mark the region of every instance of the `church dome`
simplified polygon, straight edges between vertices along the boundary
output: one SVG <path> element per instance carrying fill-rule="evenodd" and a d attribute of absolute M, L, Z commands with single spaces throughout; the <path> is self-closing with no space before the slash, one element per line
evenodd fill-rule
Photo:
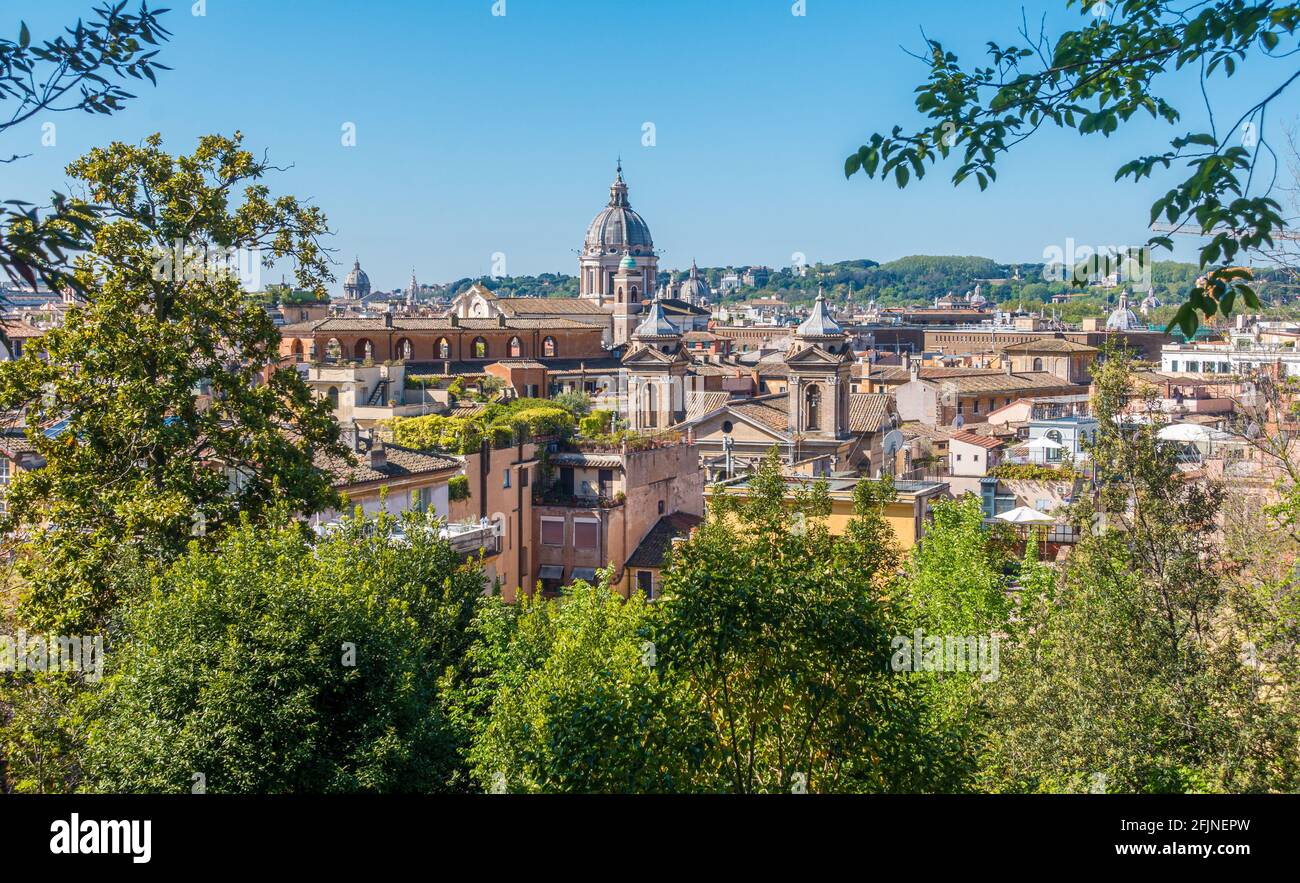
<path fill-rule="evenodd" d="M 843 329 L 831 316 L 827 307 L 823 293 L 819 293 L 809 317 L 797 329 L 796 336 L 803 338 L 841 338 L 844 334 Z"/>
<path fill-rule="evenodd" d="M 699 276 L 698 268 L 693 260 L 692 266 L 687 279 L 682 281 L 679 288 L 679 297 L 685 300 L 696 300 L 708 298 L 711 292 L 706 281 Z"/>
<path fill-rule="evenodd" d="M 365 297 L 371 292 L 371 284 L 367 274 L 360 268 L 359 258 L 354 261 L 354 266 L 345 278 L 344 283 L 345 293 L 350 297 Z"/>
<path fill-rule="evenodd" d="M 585 251 L 590 254 L 617 252 L 626 252 L 632 255 L 647 255 L 653 253 L 653 241 L 648 226 L 642 217 L 629 207 L 627 184 L 624 182 L 620 163 L 616 179 L 611 186 L 609 204 L 592 221 L 587 232 L 584 245 Z"/>
<path fill-rule="evenodd" d="M 637 266 L 635 258 L 630 255 L 626 255 L 620 262 L 620 269 L 630 269 L 634 270 Z"/>
<path fill-rule="evenodd" d="M 1111 331 L 1125 331 L 1144 330 L 1145 327 L 1128 305 L 1128 290 L 1120 294 L 1118 307 L 1109 316 L 1106 323 L 1106 330 Z"/>

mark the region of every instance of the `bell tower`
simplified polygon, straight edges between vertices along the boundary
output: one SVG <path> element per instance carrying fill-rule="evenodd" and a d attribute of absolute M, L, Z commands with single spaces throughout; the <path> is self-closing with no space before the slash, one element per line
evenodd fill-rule
<path fill-rule="evenodd" d="M 631 350 L 623 361 L 627 379 L 627 417 L 630 428 L 639 432 L 655 432 L 677 424 L 685 418 L 685 382 L 690 360 L 681 345 L 681 334 L 667 317 L 659 301 L 655 300 L 651 304 L 645 319 L 633 332 Z"/>
<path fill-rule="evenodd" d="M 810 438 L 826 440 L 839 440 L 851 437 L 850 418 L 852 357 L 850 344 L 843 330 L 830 315 L 823 295 L 819 293 L 811 314 L 798 328 L 786 360 L 788 375 L 789 422 L 792 432 Z"/>

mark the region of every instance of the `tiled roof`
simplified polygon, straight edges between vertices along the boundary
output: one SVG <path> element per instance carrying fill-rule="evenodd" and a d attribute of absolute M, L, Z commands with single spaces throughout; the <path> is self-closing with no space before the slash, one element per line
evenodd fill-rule
<path fill-rule="evenodd" d="M 953 433 L 941 428 L 919 423 L 907 423 L 902 426 L 901 430 L 906 438 L 924 438 L 933 441 L 948 441 Z"/>
<path fill-rule="evenodd" d="M 697 419 L 723 406 L 730 398 L 730 393 L 719 391 L 710 392 L 695 392 L 687 394 L 687 406 L 686 421 L 689 422 Z"/>
<path fill-rule="evenodd" d="M 562 466 L 586 468 L 615 469 L 623 467 L 623 460 L 621 454 L 613 453 L 560 452 L 552 455 L 549 461 L 553 464 Z"/>
<path fill-rule="evenodd" d="M 8 433 L 0 434 L 0 449 L 15 458 L 23 454 L 34 453 L 36 449 L 21 431 L 14 433 Z"/>
<path fill-rule="evenodd" d="M 850 398 L 850 429 L 854 432 L 877 432 L 889 416 L 890 396 L 885 394 L 852 394 Z"/>
<path fill-rule="evenodd" d="M 1098 348 L 1061 338 L 1045 338 L 1047 339 L 1028 340 L 1008 345 L 1002 348 L 1006 352 L 1017 352 L 1034 353 L 1038 352 L 1059 353 L 1079 353 L 1098 352 Z"/>
<path fill-rule="evenodd" d="M 959 431 L 951 435 L 950 440 L 956 442 L 961 442 L 978 446 L 987 450 L 994 450 L 1003 446 L 1003 440 L 965 431 Z"/>
<path fill-rule="evenodd" d="M 967 374 L 938 378 L 925 378 L 929 382 L 955 385 L 958 393 L 1020 393 L 1040 389 L 1053 389 L 1072 388 L 1073 385 L 1055 375 L 1045 372 L 1031 372 L 1008 374 L 1003 371 L 985 371 L 978 374 Z"/>
<path fill-rule="evenodd" d="M 789 419 L 786 394 L 779 394 L 758 399 L 751 399 L 730 405 L 731 410 L 761 425 L 780 433 L 789 433 Z"/>
<path fill-rule="evenodd" d="M 0 325 L 3 325 L 5 335 L 12 339 L 29 339 L 43 336 L 46 332 L 42 329 L 23 321 L 4 320 Z"/>
<path fill-rule="evenodd" d="M 543 363 L 535 360 L 527 359 L 502 359 L 493 364 L 500 364 L 509 368 L 528 369 L 545 369 L 548 367 Z"/>
<path fill-rule="evenodd" d="M 660 568 L 665 565 L 673 538 L 689 536 L 690 531 L 699 525 L 703 519 L 699 516 L 679 512 L 662 517 L 647 534 L 626 562 L 625 567 Z"/>
<path fill-rule="evenodd" d="M 429 474 L 460 468 L 460 463 L 456 460 L 436 454 L 424 452 L 389 444 L 385 446 L 386 464 L 378 469 L 370 467 L 369 453 L 363 452 L 356 455 L 357 465 L 351 465 L 337 458 L 318 456 L 315 464 L 332 475 L 335 487 L 381 481 L 387 479 L 399 479 L 424 474 Z"/>
<path fill-rule="evenodd" d="M 553 315 L 596 315 L 606 317 L 610 316 L 610 311 L 591 300 L 572 297 L 538 298 L 516 297 L 514 298 L 497 298 L 494 302 L 497 307 L 508 316 L 518 316 L 523 317 Z"/>
<path fill-rule="evenodd" d="M 680 316 L 684 315 L 705 316 L 710 315 L 709 311 L 679 299 L 671 298 L 655 300 L 655 302 L 661 304 L 667 313 Z"/>
<path fill-rule="evenodd" d="M 778 358 L 766 359 L 759 361 L 754 367 L 755 372 L 760 376 L 771 377 L 786 377 L 789 373 L 789 369 L 783 356 Z"/>

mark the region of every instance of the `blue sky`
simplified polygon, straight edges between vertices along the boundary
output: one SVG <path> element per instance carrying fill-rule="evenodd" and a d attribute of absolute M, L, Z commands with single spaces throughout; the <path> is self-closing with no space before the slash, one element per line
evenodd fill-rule
<path fill-rule="evenodd" d="M 982 195 L 973 184 L 954 189 L 944 171 L 908 188 L 842 177 L 842 160 L 874 131 L 918 121 L 911 95 L 926 69 L 902 50 L 921 47 L 921 28 L 973 61 L 987 39 L 1013 43 L 1021 15 L 1019 3 L 940 0 L 806 0 L 806 16 L 792 15 L 792 0 L 506 0 L 506 16 L 493 16 L 493 0 L 206 0 L 206 15 L 195 17 L 191 3 L 175 2 L 165 19 L 175 35 L 160 57 L 174 69 L 113 118 L 57 114 L 57 146 L 40 147 L 40 120 L 10 131 L 0 150 L 34 155 L 0 169 L 3 196 L 38 200 L 64 182 L 62 167 L 91 146 L 161 132 L 172 151 L 188 150 L 200 133 L 242 130 L 247 144 L 291 170 L 272 176 L 271 188 L 314 200 L 330 217 L 340 277 L 357 253 L 377 288 L 405 286 L 413 265 L 422 282 L 490 273 L 493 253 L 505 253 L 508 273 L 574 272 L 585 226 L 606 201 L 616 156 L 622 155 L 633 206 L 648 220 L 665 267 L 789 263 L 797 251 L 813 262 L 865 258 L 883 261 L 911 254 L 976 254 L 1006 261 L 1038 261 L 1053 244 L 1128 245 L 1144 242 L 1148 205 L 1175 180 L 1113 183 L 1114 170 L 1133 155 L 1155 151 L 1177 132 L 1146 120 L 1112 139 L 1046 131 L 1004 161 L 997 184 Z M 11 37 L 24 17 L 38 39 L 89 11 L 92 0 L 22 0 L 0 6 L 0 27 Z M 1280 82 L 1283 62 L 1247 72 L 1212 93 L 1227 111 L 1247 107 L 1265 86 Z M 1200 103 L 1186 79 L 1170 90 L 1191 129 L 1203 125 Z M 1073 21 L 1062 0 L 1025 0 L 1030 20 Z M 1293 97 L 1272 111 L 1273 121 L 1294 120 L 1300 108 Z M 341 127 L 356 124 L 357 146 L 341 146 Z M 655 125 L 656 146 L 642 147 L 643 124 Z M 1181 243 L 1179 257 L 1190 258 L 1195 239 Z"/>

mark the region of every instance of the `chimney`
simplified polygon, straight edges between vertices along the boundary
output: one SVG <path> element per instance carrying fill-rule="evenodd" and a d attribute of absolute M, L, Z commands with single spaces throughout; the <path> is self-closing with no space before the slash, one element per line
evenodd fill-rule
<path fill-rule="evenodd" d="M 499 313 L 497 317 L 497 321 L 498 327 L 502 328 L 506 328 L 506 318 L 504 314 Z"/>
<path fill-rule="evenodd" d="M 391 312 L 386 312 L 384 315 L 384 324 L 385 328 L 391 329 L 393 326 L 393 316 Z"/>
<path fill-rule="evenodd" d="M 387 466 L 386 449 L 383 442 L 376 440 L 371 447 L 369 454 L 370 468 L 377 470 L 382 470 Z"/>
<path fill-rule="evenodd" d="M 459 327 L 459 316 L 453 312 L 448 314 L 448 319 L 449 317 L 451 328 Z"/>
<path fill-rule="evenodd" d="M 1011 359 L 1004 355 L 1004 365 L 1005 373 L 1009 376 L 1013 376 L 1014 372 L 1013 373 L 1012 363 Z"/>

